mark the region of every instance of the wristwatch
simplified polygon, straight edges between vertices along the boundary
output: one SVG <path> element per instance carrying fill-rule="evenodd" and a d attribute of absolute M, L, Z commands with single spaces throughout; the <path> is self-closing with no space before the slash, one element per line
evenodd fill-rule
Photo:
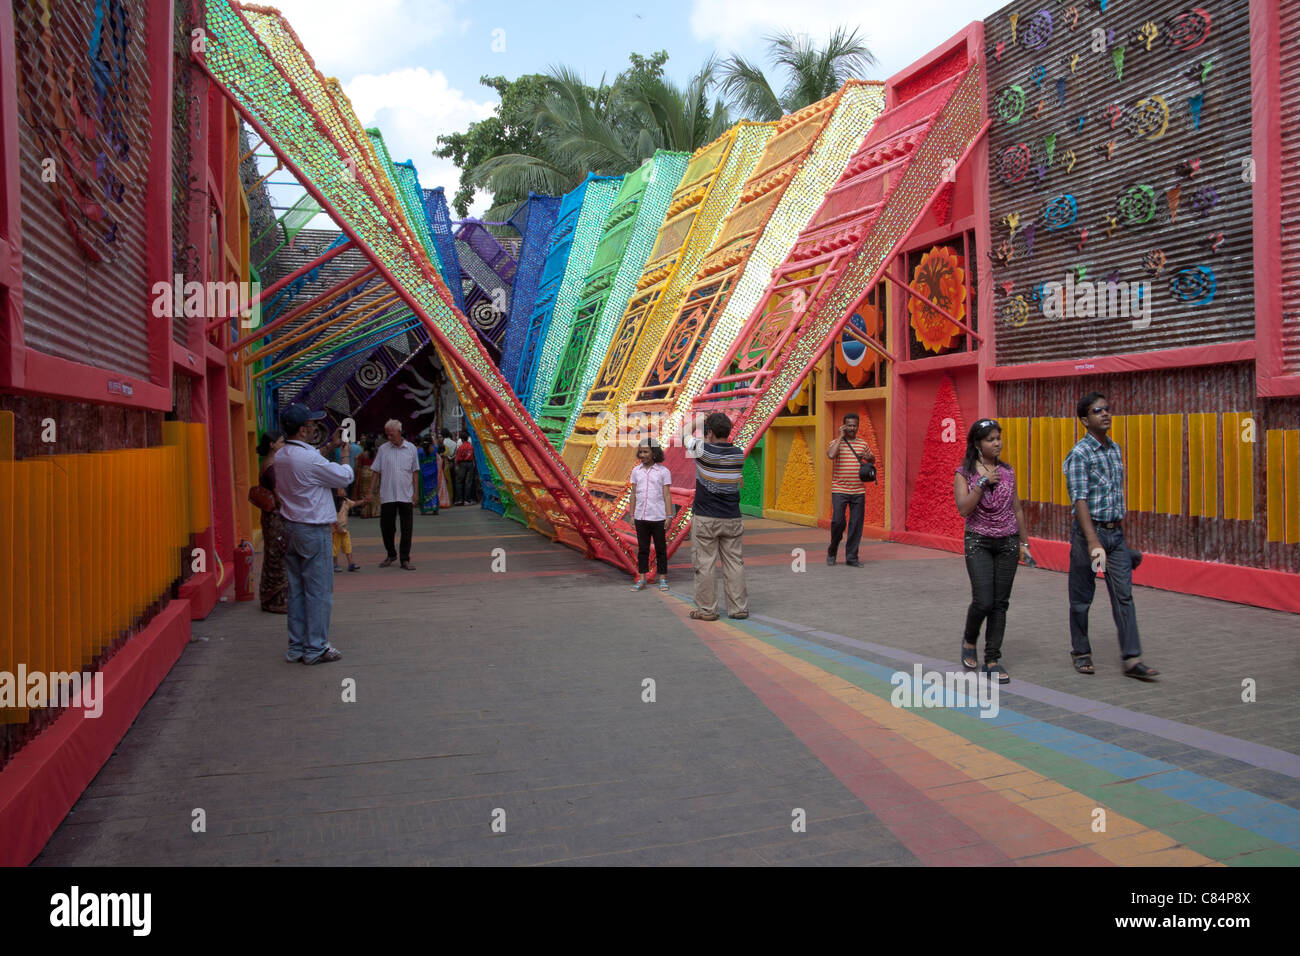
<path fill-rule="evenodd" d="M 987 476 L 981 475 L 977 481 L 977 487 L 983 488 L 988 484 L 988 480 Z"/>

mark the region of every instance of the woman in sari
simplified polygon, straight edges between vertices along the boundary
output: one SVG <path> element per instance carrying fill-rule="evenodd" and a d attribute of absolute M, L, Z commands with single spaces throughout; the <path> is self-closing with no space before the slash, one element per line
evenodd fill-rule
<path fill-rule="evenodd" d="M 362 453 L 357 460 L 357 480 L 353 487 L 357 489 L 356 495 L 365 501 L 357 513 L 360 518 L 373 518 L 378 516 L 380 508 L 378 500 L 369 497 L 368 493 L 372 483 L 373 473 L 370 467 L 375 458 L 375 443 L 373 438 L 367 438 L 364 443 Z"/>
<path fill-rule="evenodd" d="M 439 510 L 439 479 L 438 456 L 431 441 L 427 440 L 418 448 L 418 458 L 420 473 L 420 514 L 438 515 Z"/>
<path fill-rule="evenodd" d="M 282 517 L 279 511 L 279 499 L 276 495 L 276 509 L 270 512 L 262 511 L 260 517 L 263 542 L 263 557 L 259 585 L 259 593 L 262 611 L 287 615 L 287 580 L 284 557 L 285 530 Z M 263 463 L 259 476 L 259 485 L 275 493 L 274 457 L 285 441 L 283 433 L 278 430 L 264 433 L 256 450 Z"/>

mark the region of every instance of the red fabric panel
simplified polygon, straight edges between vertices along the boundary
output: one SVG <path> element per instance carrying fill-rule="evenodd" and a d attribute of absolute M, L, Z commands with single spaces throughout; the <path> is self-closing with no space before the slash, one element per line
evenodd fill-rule
<path fill-rule="evenodd" d="M 0 832 L 6 836 L 0 843 L 0 866 L 25 866 L 34 859 L 95 775 L 100 771 L 143 707 L 181 654 L 190 637 L 188 601 L 171 601 L 142 633 L 130 640 L 103 668 L 104 709 L 98 718 L 87 718 L 81 709 L 68 708 L 56 722 L 25 746 L 0 773 Z"/>

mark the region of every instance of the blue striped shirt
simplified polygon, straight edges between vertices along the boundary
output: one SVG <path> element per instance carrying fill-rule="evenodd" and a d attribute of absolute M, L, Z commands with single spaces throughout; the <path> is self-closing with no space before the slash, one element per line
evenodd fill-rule
<path fill-rule="evenodd" d="M 743 449 L 731 443 L 719 444 L 706 442 L 700 439 L 688 439 L 686 445 L 687 453 L 695 457 L 697 478 L 693 506 L 694 513 L 699 516 L 722 518 L 741 518 L 739 503 L 745 457 Z"/>
<path fill-rule="evenodd" d="M 1105 446 L 1089 433 L 1079 440 L 1066 457 L 1063 467 L 1071 503 L 1086 499 L 1089 514 L 1094 521 L 1118 521 L 1123 519 L 1126 510 L 1124 493 L 1125 481 L 1123 458 L 1119 446 L 1111 439 Z"/>

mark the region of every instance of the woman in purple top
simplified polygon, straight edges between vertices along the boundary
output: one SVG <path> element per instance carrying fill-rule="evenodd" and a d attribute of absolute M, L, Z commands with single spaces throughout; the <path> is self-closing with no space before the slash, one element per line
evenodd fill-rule
<path fill-rule="evenodd" d="M 981 625 L 987 619 L 984 672 L 1004 684 L 1011 679 L 999 663 L 1009 600 L 1021 550 L 1028 556 L 1027 529 L 1016 490 L 1014 471 L 999 459 L 1002 446 L 1001 428 L 995 420 L 981 419 L 969 429 L 965 458 L 954 476 L 954 494 L 959 513 L 966 519 L 965 542 L 966 561 L 973 596 L 967 614 L 961 649 L 962 664 L 971 670 L 978 667 L 978 639 Z"/>

